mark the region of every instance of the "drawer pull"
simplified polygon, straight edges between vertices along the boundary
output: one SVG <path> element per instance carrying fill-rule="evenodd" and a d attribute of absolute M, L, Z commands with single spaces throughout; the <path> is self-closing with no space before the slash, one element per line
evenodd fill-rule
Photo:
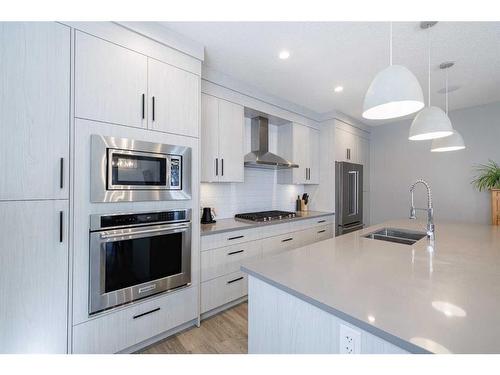
<path fill-rule="evenodd" d="M 286 238 L 288 239 L 283 239 L 282 242 L 285 242 L 293 240 L 293 238 Z"/>
<path fill-rule="evenodd" d="M 226 255 L 232 255 L 240 253 L 243 253 L 244 251 L 245 250 L 241 250 L 237 251 L 230 252 Z"/>
<path fill-rule="evenodd" d="M 244 238 L 244 235 L 240 235 L 240 236 L 231 237 L 226 240 L 233 240 L 237 239 Z"/>
<path fill-rule="evenodd" d="M 155 312 L 159 311 L 161 308 L 159 307 L 157 308 L 156 308 L 152 310 L 146 312 L 133 316 L 133 319 L 136 319 Z"/>
<path fill-rule="evenodd" d="M 324 232 L 327 230 L 321 230 L 317 232 L 319 234 Z"/>
<path fill-rule="evenodd" d="M 238 278 L 228 281 L 227 280 L 227 284 L 229 284 L 239 281 L 243 279 L 243 277 L 238 277 Z"/>
<path fill-rule="evenodd" d="M 324 223 L 327 221 L 325 220 L 320 220 L 316 223 Z"/>

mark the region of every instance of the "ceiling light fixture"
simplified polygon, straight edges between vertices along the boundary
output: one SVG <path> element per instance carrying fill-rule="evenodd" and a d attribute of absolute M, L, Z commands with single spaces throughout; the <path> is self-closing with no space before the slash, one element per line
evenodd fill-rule
<path fill-rule="evenodd" d="M 286 50 L 282 50 L 279 54 L 279 58 L 283 60 L 288 59 L 290 56 L 290 52 Z"/>
<path fill-rule="evenodd" d="M 378 120 L 395 118 L 407 115 L 418 111 L 424 107 L 424 101 L 422 89 L 416 78 L 410 70 L 404 66 L 392 64 L 392 21 L 390 24 L 390 36 L 389 47 L 390 53 L 389 66 L 378 73 L 373 80 L 366 93 L 364 100 L 362 118 Z"/>
<path fill-rule="evenodd" d="M 443 138 L 433 140 L 431 148 L 431 152 L 441 152 L 454 151 L 458 150 L 465 149 L 465 144 L 462 136 L 455 130 L 450 136 Z M 455 64 L 452 62 L 446 62 L 441 64 L 440 65 L 440 69 L 446 69 L 445 93 L 446 111 L 447 116 L 448 114 L 448 70 L 446 70 Z"/>
<path fill-rule="evenodd" d="M 447 137 L 454 133 L 451 122 L 445 112 L 438 107 L 431 105 L 431 49 L 430 28 L 436 24 L 436 22 L 421 22 L 421 29 L 428 29 L 428 106 L 418 113 L 411 125 L 409 133 L 409 140 L 426 140 Z"/>
<path fill-rule="evenodd" d="M 339 93 L 343 91 L 344 90 L 343 86 L 337 86 L 334 88 L 334 92 Z"/>

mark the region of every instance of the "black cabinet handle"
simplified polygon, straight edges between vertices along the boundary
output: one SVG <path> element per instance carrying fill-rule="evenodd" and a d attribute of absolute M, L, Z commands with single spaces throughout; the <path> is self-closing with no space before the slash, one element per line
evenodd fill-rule
<path fill-rule="evenodd" d="M 282 240 L 282 242 L 287 242 L 293 240 L 293 238 L 289 238 Z"/>
<path fill-rule="evenodd" d="M 61 244 L 63 241 L 63 211 L 60 211 L 59 218 L 59 240 Z"/>
<path fill-rule="evenodd" d="M 215 160 L 216 176 L 218 176 L 218 158 L 215 159 Z"/>
<path fill-rule="evenodd" d="M 63 189 L 64 183 L 64 158 L 60 158 L 60 189 Z"/>
<path fill-rule="evenodd" d="M 351 152 L 350 148 L 347 148 L 346 151 L 346 156 L 347 160 L 350 160 L 351 158 Z"/>
<path fill-rule="evenodd" d="M 232 255 L 244 252 L 244 250 L 241 250 L 237 251 L 230 252 L 226 255 Z"/>
<path fill-rule="evenodd" d="M 152 100 L 152 121 L 155 121 L 155 98 L 153 95 Z"/>
<path fill-rule="evenodd" d="M 239 235 L 241 236 L 237 236 L 228 238 L 228 240 L 232 240 L 239 239 L 244 237 L 244 235 Z"/>
<path fill-rule="evenodd" d="M 155 312 L 159 311 L 161 308 L 159 307 L 157 308 L 156 308 L 152 310 L 146 312 L 133 316 L 133 319 L 136 319 Z"/>
<path fill-rule="evenodd" d="M 317 232 L 319 234 L 324 232 L 327 230 L 321 230 Z"/>
<path fill-rule="evenodd" d="M 224 160 L 222 157 L 221 162 L 221 173 L 223 177 L 224 175 Z"/>
<path fill-rule="evenodd" d="M 142 119 L 145 119 L 145 94 L 142 94 Z"/>
<path fill-rule="evenodd" d="M 243 279 L 243 277 L 240 277 L 229 281 L 227 281 L 227 284 L 229 284 L 239 281 Z"/>
<path fill-rule="evenodd" d="M 326 222 L 326 220 L 320 220 L 316 223 L 322 223 Z"/>

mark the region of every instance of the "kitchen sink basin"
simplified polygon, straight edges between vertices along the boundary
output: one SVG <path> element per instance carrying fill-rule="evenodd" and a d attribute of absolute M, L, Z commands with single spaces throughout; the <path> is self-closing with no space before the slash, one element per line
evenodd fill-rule
<path fill-rule="evenodd" d="M 426 236 L 425 232 L 412 231 L 404 229 L 390 228 L 383 228 L 374 232 L 364 235 L 365 238 L 385 241 L 392 242 L 409 245 L 413 245 L 413 244 Z"/>

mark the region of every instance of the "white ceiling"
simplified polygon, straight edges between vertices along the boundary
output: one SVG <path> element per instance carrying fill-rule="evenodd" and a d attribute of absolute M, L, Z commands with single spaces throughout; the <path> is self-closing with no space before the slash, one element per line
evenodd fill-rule
<path fill-rule="evenodd" d="M 264 93 L 279 97 L 320 114 L 338 110 L 370 125 L 376 125 L 381 122 L 363 120 L 361 116 L 364 94 L 375 74 L 389 64 L 389 23 L 385 22 L 166 22 L 162 25 L 205 45 L 205 63 L 209 68 L 259 89 Z M 456 65 L 449 71 L 450 85 L 461 87 L 449 95 L 451 110 L 500 101 L 500 22 L 440 22 L 431 29 L 432 51 L 432 86 L 431 99 L 433 103 L 444 107 L 444 95 L 437 92 L 444 88 L 444 72 L 439 70 L 439 63 L 446 61 L 455 61 Z M 419 22 L 395 22 L 393 26 L 393 63 L 407 66 L 418 78 L 427 98 L 427 31 L 420 29 Z M 291 55 L 288 60 L 280 60 L 277 55 L 281 49 L 288 49 Z M 342 94 L 336 94 L 332 90 L 337 85 L 345 86 Z"/>

